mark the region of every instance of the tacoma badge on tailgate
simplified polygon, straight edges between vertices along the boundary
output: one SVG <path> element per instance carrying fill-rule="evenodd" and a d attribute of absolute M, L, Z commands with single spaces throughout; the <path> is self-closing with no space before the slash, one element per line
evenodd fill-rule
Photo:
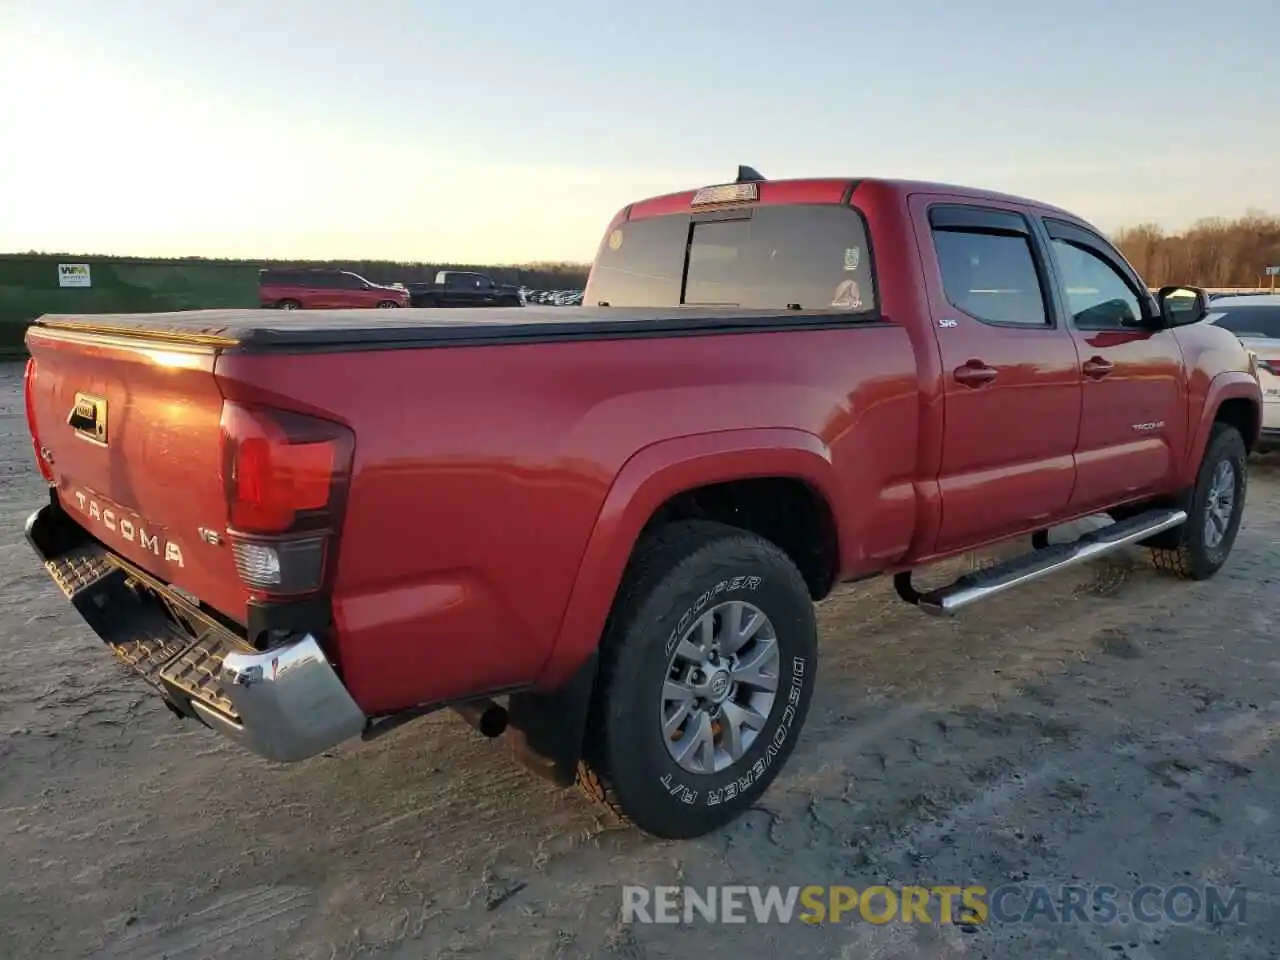
<path fill-rule="evenodd" d="M 86 438 L 105 445 L 108 439 L 107 428 L 107 404 L 106 399 L 82 393 L 76 393 L 74 405 L 66 421 L 77 434 Z"/>
<path fill-rule="evenodd" d="M 107 503 L 103 497 L 101 504 L 96 495 L 90 495 L 80 490 L 72 490 L 71 494 L 82 513 L 88 518 L 129 543 L 136 544 L 146 551 L 180 567 L 185 567 L 181 546 L 177 542 L 168 539 L 163 530 L 153 526 L 148 530 L 146 521 L 134 514 L 132 519 L 125 516 L 126 510 L 116 505 Z M 97 535 L 98 526 L 91 525 L 87 527 Z"/>

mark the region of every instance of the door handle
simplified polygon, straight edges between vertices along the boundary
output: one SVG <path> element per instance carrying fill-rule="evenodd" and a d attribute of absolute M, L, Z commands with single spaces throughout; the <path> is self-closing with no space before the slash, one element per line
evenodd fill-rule
<path fill-rule="evenodd" d="M 1095 356 L 1084 362 L 1082 366 L 1082 370 L 1085 376 L 1095 379 L 1100 379 L 1111 373 L 1114 367 L 1113 363 L 1099 356 Z"/>
<path fill-rule="evenodd" d="M 963 385 L 976 388 L 996 380 L 998 371 L 994 368 L 987 365 L 982 360 L 974 359 L 952 371 L 955 380 Z"/>

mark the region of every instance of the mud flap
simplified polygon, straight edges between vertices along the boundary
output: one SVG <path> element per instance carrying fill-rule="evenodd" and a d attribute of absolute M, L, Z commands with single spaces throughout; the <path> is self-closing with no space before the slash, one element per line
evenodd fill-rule
<path fill-rule="evenodd" d="M 508 725 L 505 736 L 510 754 L 516 762 L 543 778 L 563 787 L 572 786 L 582 748 L 598 666 L 598 653 L 594 651 L 563 688 L 552 693 L 524 692 L 510 695 L 508 705 Z"/>

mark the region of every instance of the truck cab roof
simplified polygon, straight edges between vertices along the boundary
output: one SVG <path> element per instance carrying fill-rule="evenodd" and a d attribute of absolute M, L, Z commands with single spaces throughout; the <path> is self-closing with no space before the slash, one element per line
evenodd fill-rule
<path fill-rule="evenodd" d="M 755 204 L 817 203 L 852 203 L 859 193 L 874 193 L 886 199 L 893 195 L 905 197 L 915 193 L 947 194 L 960 198 L 1018 204 L 1052 211 L 1056 214 L 1074 220 L 1078 218 L 1067 210 L 1036 200 L 998 191 L 944 182 L 896 178 L 824 177 L 752 181 L 758 189 Z M 722 184 L 654 196 L 634 202 L 621 210 L 616 220 L 636 219 L 688 211 L 695 206 L 694 201 L 700 191 L 729 184 Z"/>

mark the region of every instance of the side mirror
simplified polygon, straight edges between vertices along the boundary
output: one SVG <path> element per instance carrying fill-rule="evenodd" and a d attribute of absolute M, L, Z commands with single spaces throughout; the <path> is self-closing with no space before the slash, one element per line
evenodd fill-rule
<path fill-rule="evenodd" d="M 1162 324 L 1166 327 L 1173 327 L 1197 323 L 1209 313 L 1209 301 L 1207 292 L 1203 288 L 1173 285 L 1161 287 L 1155 296 L 1160 310 Z"/>

